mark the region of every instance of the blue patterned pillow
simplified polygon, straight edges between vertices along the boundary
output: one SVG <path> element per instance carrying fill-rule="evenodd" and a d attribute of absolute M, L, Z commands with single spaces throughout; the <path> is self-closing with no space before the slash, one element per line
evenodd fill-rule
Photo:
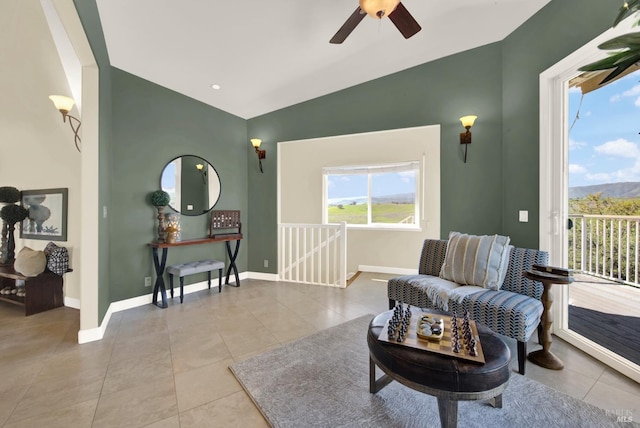
<path fill-rule="evenodd" d="M 440 272 L 440 277 L 463 285 L 474 285 L 493 290 L 498 290 L 505 279 L 511 248 L 509 244 L 511 238 L 499 235 L 479 236 L 463 234 L 456 232 L 450 232 L 445 259 Z"/>

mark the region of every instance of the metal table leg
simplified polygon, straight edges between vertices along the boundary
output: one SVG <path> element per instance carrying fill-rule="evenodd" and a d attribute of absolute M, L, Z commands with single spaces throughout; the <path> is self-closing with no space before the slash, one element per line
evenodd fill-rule
<path fill-rule="evenodd" d="M 234 286 L 239 288 L 240 282 L 239 275 L 235 261 L 238 255 L 240 243 L 240 240 L 235 240 L 236 244 L 235 249 L 232 254 L 230 243 L 230 241 L 225 241 L 228 257 L 229 255 L 229 266 L 226 273 L 226 279 L 225 284 L 229 285 L 229 278 L 232 270 L 234 273 L 235 279 L 236 281 Z"/>
<path fill-rule="evenodd" d="M 153 253 L 153 257 L 156 274 L 156 279 L 154 287 L 152 303 L 161 308 L 167 308 L 168 306 L 166 293 L 166 289 L 163 276 L 166 263 L 168 248 L 162 248 L 162 258 L 159 262 L 158 255 L 158 249 L 155 247 L 152 248 Z M 160 291 L 162 301 L 158 303 L 158 291 Z"/>

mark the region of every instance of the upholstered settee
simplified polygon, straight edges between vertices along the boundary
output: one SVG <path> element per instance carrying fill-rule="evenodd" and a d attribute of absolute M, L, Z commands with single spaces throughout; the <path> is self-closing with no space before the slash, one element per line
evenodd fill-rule
<path fill-rule="evenodd" d="M 468 310 L 471 318 L 489 327 L 492 331 L 517 340 L 518 368 L 520 373 L 524 375 L 526 358 L 526 345 L 531 335 L 538 327 L 543 309 L 541 298 L 543 289 L 542 284 L 525 278 L 522 273 L 532 268 L 533 264 L 548 264 L 548 253 L 544 251 L 507 246 L 504 261 L 509 260 L 503 282 L 497 290 L 470 285 L 461 285 L 440 277 L 447 252 L 448 241 L 428 239 L 424 242 L 420 259 L 418 275 L 407 275 L 393 278 L 388 281 L 388 296 L 390 309 L 400 302 L 420 308 L 433 308 L 463 315 Z"/>

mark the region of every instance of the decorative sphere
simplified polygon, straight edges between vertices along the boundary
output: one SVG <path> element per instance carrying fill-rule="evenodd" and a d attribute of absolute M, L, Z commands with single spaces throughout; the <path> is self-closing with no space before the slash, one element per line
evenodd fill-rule
<path fill-rule="evenodd" d="M 3 220 L 9 224 L 14 224 L 20 222 L 25 219 L 28 215 L 28 210 L 21 206 L 12 204 L 4 206 L 0 210 L 0 216 Z"/>
<path fill-rule="evenodd" d="M 170 200 L 170 195 L 166 192 L 162 190 L 156 190 L 150 194 L 150 198 L 152 205 L 157 206 L 155 207 L 163 206 L 167 206 Z"/>
<path fill-rule="evenodd" d="M 4 187 L 0 187 L 0 203 L 10 203 L 12 204 L 20 201 L 21 194 L 19 190 L 14 187 L 6 186 Z"/>

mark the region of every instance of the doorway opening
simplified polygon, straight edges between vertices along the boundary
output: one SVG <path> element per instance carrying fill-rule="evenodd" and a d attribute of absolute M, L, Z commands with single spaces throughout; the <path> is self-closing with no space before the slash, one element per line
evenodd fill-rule
<path fill-rule="evenodd" d="M 568 164 L 568 267 L 574 270 L 575 281 L 568 289 L 568 329 L 575 332 L 640 366 L 640 340 L 634 332 L 640 329 L 640 275 L 638 271 L 640 232 L 640 130 L 636 120 L 640 103 L 640 72 L 637 65 L 608 83 L 601 83 L 609 71 L 582 73 L 569 81 L 568 127 L 569 147 Z"/>
<path fill-rule="evenodd" d="M 550 265 L 569 267 L 570 250 L 569 241 L 576 229 L 568 229 L 569 221 L 569 178 L 570 174 L 569 149 L 570 145 L 569 130 L 574 119 L 569 112 L 570 81 L 580 75 L 579 67 L 599 59 L 605 54 L 597 46 L 607 40 L 630 31 L 632 22 L 628 20 L 601 35 L 545 71 L 540 76 L 540 227 L 539 232 L 540 248 L 550 253 Z M 555 320 L 553 327 L 554 334 L 636 381 L 640 381 L 640 366 L 569 328 L 570 289 L 573 285 L 557 286 L 552 289 L 555 303 L 552 308 Z M 612 235 L 608 235 L 607 248 L 610 252 Z"/>

